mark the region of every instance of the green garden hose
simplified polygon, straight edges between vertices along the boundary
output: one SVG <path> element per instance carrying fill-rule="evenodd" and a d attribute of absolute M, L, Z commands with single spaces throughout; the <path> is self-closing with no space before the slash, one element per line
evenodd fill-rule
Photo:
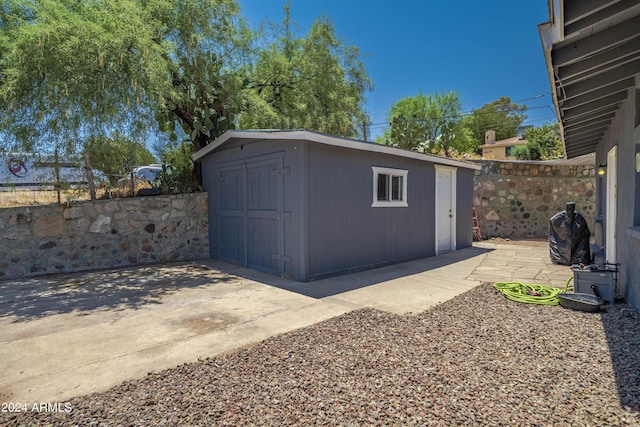
<path fill-rule="evenodd" d="M 518 302 L 531 304 L 550 305 L 559 305 L 559 299 L 558 294 L 569 291 L 569 284 L 573 279 L 573 275 L 567 281 L 564 289 L 544 285 L 534 284 L 524 284 L 520 282 L 497 282 L 493 284 L 494 288 L 502 293 L 508 299 Z"/>

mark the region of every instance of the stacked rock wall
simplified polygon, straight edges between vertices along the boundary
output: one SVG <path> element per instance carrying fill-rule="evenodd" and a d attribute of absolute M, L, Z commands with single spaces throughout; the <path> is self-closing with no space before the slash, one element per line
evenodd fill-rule
<path fill-rule="evenodd" d="M 557 213 L 564 210 L 567 202 L 572 201 L 576 203 L 576 211 L 583 215 L 593 236 L 594 226 L 596 196 L 595 169 L 593 165 L 579 165 L 575 166 L 538 163 L 483 161 L 481 170 L 475 172 L 474 183 L 474 203 L 478 217 L 482 237 L 522 238 L 526 237 L 549 238 L 549 219 Z"/>
<path fill-rule="evenodd" d="M 194 193 L 166 196 L 142 197 L 80 202 L 69 205 L 50 205 L 0 209 L 0 278 L 8 278 L 126 266 L 147 263 L 201 258 L 209 255 L 208 240 L 207 193 Z"/>

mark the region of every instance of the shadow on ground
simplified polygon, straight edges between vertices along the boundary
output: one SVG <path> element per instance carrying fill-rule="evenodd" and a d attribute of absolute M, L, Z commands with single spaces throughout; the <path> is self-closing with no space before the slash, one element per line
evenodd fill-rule
<path fill-rule="evenodd" d="M 16 322 L 40 318 L 52 315 L 74 312 L 84 314 L 97 310 L 114 310 L 137 309 L 146 304 L 160 304 L 162 298 L 181 289 L 234 281 L 244 278 L 314 298 L 322 298 L 446 266 L 481 255 L 492 249 L 471 247 L 433 257 L 307 282 L 301 282 L 213 260 L 205 259 L 192 262 L 167 263 L 118 269 L 7 280 L 0 282 L 0 317 L 16 317 Z"/>
<path fill-rule="evenodd" d="M 625 304 L 615 304 L 607 308 L 601 315 L 602 321 L 606 336 L 617 385 L 619 398 L 622 405 L 636 412 L 640 412 L 640 319 L 637 311 L 633 310 Z"/>
<path fill-rule="evenodd" d="M 212 270 L 198 262 L 180 263 L 169 263 L 139 267 L 87 272 L 0 281 L 0 318 L 13 316 L 17 317 L 16 322 L 42 318 L 50 315 L 74 312 L 85 315 L 94 310 L 137 309 L 146 304 L 158 304 L 163 297 L 180 289 L 197 287 L 208 284 L 233 281 L 239 279 L 228 273 Z"/>
<path fill-rule="evenodd" d="M 408 262 L 389 265 L 373 269 L 362 270 L 348 274 L 344 274 L 308 282 L 299 282 L 285 278 L 242 268 L 233 271 L 236 275 L 285 290 L 298 293 L 305 296 L 319 299 L 358 289 L 407 276 L 423 273 L 430 270 L 443 267 L 482 255 L 493 250 L 479 247 L 471 247 L 444 253 L 434 257 L 424 258 Z"/>

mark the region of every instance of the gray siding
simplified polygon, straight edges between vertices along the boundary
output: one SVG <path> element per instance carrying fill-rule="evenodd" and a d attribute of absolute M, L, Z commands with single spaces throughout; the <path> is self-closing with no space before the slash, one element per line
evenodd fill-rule
<path fill-rule="evenodd" d="M 309 249 L 309 278 L 355 270 L 367 267 L 435 255 L 434 231 L 434 185 L 435 173 L 432 165 L 421 161 L 310 143 L 308 147 Z M 379 208 L 371 207 L 373 195 L 373 177 L 372 166 L 395 168 L 409 170 L 407 181 L 407 198 L 409 207 Z"/>
<path fill-rule="evenodd" d="M 209 226 L 210 256 L 260 270 L 290 277 L 304 281 L 326 276 L 435 255 L 435 169 L 432 163 L 409 158 L 307 141 L 289 140 L 261 140 L 257 132 L 255 140 L 230 140 L 201 159 L 204 189 L 209 193 Z M 373 207 L 373 166 L 409 170 L 406 183 L 408 207 Z M 457 177 L 456 200 L 458 221 L 464 221 L 465 225 L 456 224 L 456 247 L 461 248 L 471 245 L 472 172 L 458 168 Z"/>
<path fill-rule="evenodd" d="M 474 171 L 461 168 L 457 168 L 456 207 L 456 249 L 460 249 L 468 247 L 472 245 L 473 239 L 473 184 Z"/>
<path fill-rule="evenodd" d="M 203 188 L 209 193 L 209 228 L 210 256 L 215 259 L 221 259 L 256 269 L 277 274 L 285 273 L 296 278 L 305 276 L 304 256 L 300 256 L 304 239 L 299 234 L 303 227 L 303 208 L 300 183 L 304 181 L 304 171 L 301 167 L 301 143 L 289 141 L 275 141 L 246 144 L 233 141 L 202 159 Z M 277 168 L 282 172 L 274 174 L 274 162 L 280 162 Z"/>
<path fill-rule="evenodd" d="M 636 90 L 630 88 L 628 98 L 620 109 L 596 151 L 596 164 L 607 164 L 607 152 L 614 146 L 618 145 L 618 173 L 617 188 L 618 192 L 616 212 L 617 219 L 616 240 L 616 249 L 617 261 L 620 265 L 619 282 L 619 291 L 633 308 L 640 308 L 640 260 L 638 255 L 640 247 L 640 174 L 635 169 L 635 159 L 636 153 L 640 152 L 640 103 L 637 99 Z M 599 181 L 598 201 L 602 214 L 606 212 L 606 176 Z M 603 246 L 606 240 L 606 217 L 601 225 L 597 223 L 596 230 L 597 245 Z"/>

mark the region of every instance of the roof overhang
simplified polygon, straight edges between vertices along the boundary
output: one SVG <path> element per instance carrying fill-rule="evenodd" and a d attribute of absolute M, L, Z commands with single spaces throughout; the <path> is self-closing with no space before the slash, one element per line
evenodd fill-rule
<path fill-rule="evenodd" d="M 232 140 L 244 140 L 248 143 L 254 143 L 271 140 L 292 141 L 300 140 L 352 149 L 386 154 L 401 157 L 410 158 L 433 163 L 476 170 L 481 170 L 481 165 L 470 162 L 396 148 L 374 143 L 360 141 L 330 136 L 325 134 L 304 130 L 231 130 L 226 132 L 210 144 L 193 154 L 193 160 L 198 161 L 208 154 L 213 152 Z"/>
<path fill-rule="evenodd" d="M 640 0 L 548 0 L 550 20 L 539 27 L 556 113 L 559 119 L 566 156 L 570 158 L 594 152 L 628 94 L 628 90 L 636 85 L 636 77 L 640 72 Z"/>

